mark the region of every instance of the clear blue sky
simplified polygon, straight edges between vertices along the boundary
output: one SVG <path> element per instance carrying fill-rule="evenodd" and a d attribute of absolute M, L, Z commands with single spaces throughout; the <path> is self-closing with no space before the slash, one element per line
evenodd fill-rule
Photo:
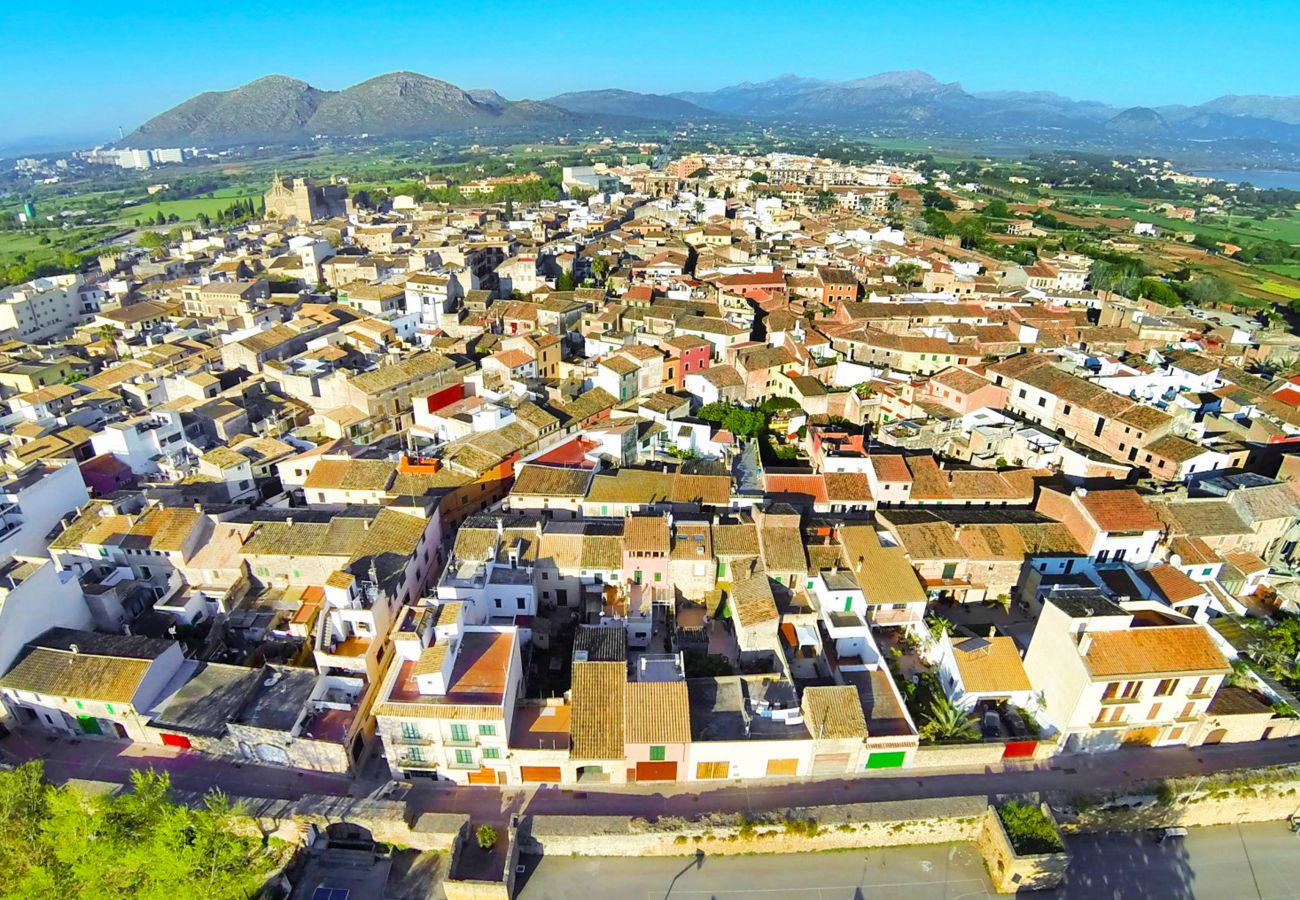
<path fill-rule="evenodd" d="M 1037 89 L 1124 105 L 1196 103 L 1227 93 L 1300 94 L 1295 48 L 1300 44 L 1300 2 L 1294 0 L 1231 2 L 1134 0 L 973 2 L 966 0 L 882 3 L 754 0 L 744 4 L 700 2 L 496 2 L 282 3 L 138 3 L 1 0 L 0 26 L 7 57 L 0 74 L 0 144 L 32 136 L 110 137 L 203 90 L 230 88 L 270 72 L 288 75 L 335 90 L 385 71 L 409 69 L 469 87 L 493 87 L 509 98 L 544 98 L 563 91 L 609 87 L 658 92 L 711 88 L 788 73 L 843 80 L 895 69 L 919 68 L 972 90 Z"/>

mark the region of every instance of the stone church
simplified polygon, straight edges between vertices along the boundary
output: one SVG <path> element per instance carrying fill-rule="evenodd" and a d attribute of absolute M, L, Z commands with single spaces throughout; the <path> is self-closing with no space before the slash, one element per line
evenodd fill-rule
<path fill-rule="evenodd" d="M 329 185 L 317 185 L 307 178 L 281 179 L 277 176 L 265 196 L 266 215 L 277 220 L 304 223 L 329 218 L 346 216 L 351 208 L 346 185 L 337 184 L 332 178 Z"/>

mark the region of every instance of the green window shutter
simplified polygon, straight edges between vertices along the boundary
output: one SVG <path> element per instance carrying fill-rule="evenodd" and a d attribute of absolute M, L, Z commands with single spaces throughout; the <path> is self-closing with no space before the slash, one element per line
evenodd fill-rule
<path fill-rule="evenodd" d="M 467 741 L 469 737 L 468 727 L 462 723 L 452 723 L 451 728 L 452 740 L 457 741 Z"/>
<path fill-rule="evenodd" d="M 456 763 L 463 765 L 469 765 L 473 763 L 473 756 L 471 751 L 466 749 L 458 749 L 455 751 Z"/>
<path fill-rule="evenodd" d="M 423 762 L 422 750 L 418 747 L 412 747 L 407 749 L 407 756 L 410 761 L 417 762 Z"/>
<path fill-rule="evenodd" d="M 726 567 L 726 562 L 719 562 L 717 568 L 716 577 L 721 578 L 725 577 Z"/>
<path fill-rule="evenodd" d="M 419 739 L 420 733 L 418 724 L 411 722 L 401 722 L 401 729 L 402 737 L 408 739 Z"/>
<path fill-rule="evenodd" d="M 649 752 L 649 757 L 650 761 L 664 761 L 665 757 L 665 747 L 657 745 L 658 746 L 651 746 Z"/>
<path fill-rule="evenodd" d="M 845 603 L 844 612 L 852 612 L 852 597 L 847 597 Z"/>
<path fill-rule="evenodd" d="M 639 585 L 643 580 L 643 574 L 642 570 L 635 570 L 635 583 Z"/>
<path fill-rule="evenodd" d="M 108 714 L 113 715 L 114 713 L 114 708 L 111 704 L 107 704 L 106 707 Z"/>
<path fill-rule="evenodd" d="M 662 582 L 662 573 L 656 572 L 654 575 L 654 582 Z"/>
<path fill-rule="evenodd" d="M 482 754 L 484 759 L 499 759 L 499 749 L 489 747 L 483 749 Z"/>
<path fill-rule="evenodd" d="M 84 707 L 81 701 L 75 701 L 76 708 L 79 709 L 84 709 Z"/>
<path fill-rule="evenodd" d="M 481 724 L 478 729 L 480 735 L 489 736 L 495 735 L 495 725 L 491 724 Z"/>

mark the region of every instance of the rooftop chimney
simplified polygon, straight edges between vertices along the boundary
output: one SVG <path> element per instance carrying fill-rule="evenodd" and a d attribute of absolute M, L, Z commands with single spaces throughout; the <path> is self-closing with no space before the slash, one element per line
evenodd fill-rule
<path fill-rule="evenodd" d="M 1090 632 L 1084 631 L 1080 636 L 1078 647 L 1080 656 L 1086 656 L 1091 646 L 1092 638 Z"/>

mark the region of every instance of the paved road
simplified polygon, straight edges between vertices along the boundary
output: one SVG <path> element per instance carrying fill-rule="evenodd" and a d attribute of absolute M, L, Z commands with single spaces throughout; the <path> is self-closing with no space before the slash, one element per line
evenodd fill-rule
<path fill-rule="evenodd" d="M 466 812 L 477 818 L 502 820 L 508 813 L 637 815 L 642 817 L 689 816 L 700 813 L 780 810 L 792 807 L 1018 792 L 1063 791 L 1068 793 L 1119 788 L 1135 780 L 1189 775 L 1300 762 L 1300 739 L 1195 748 L 1128 748 L 1091 756 L 1058 757 L 1041 763 L 920 774 L 915 770 L 834 780 L 800 780 L 775 783 L 726 784 L 711 788 L 701 783 L 622 787 L 594 786 L 587 789 L 452 787 L 447 783 L 418 782 L 410 788 L 391 786 L 384 794 L 409 801 L 410 812 Z M 168 748 L 90 740 L 73 743 L 20 732 L 0 741 L 0 748 L 21 759 L 41 757 L 52 780 L 89 779 L 126 783 L 134 769 L 151 768 L 169 772 L 177 789 L 199 791 L 217 787 L 232 795 L 286 799 L 313 793 L 359 796 L 385 790 L 382 778 L 354 782 L 342 776 L 249 764 L 238 765 Z"/>
<path fill-rule="evenodd" d="M 887 898 L 901 900 L 939 900 L 943 898 L 982 898 L 994 896 L 979 854 L 970 844 L 944 844 L 929 846 L 813 854 L 718 857 L 705 857 L 699 865 L 695 859 L 671 858 L 620 859 L 555 857 L 523 861 L 535 867 L 523 882 L 519 900 L 565 900 L 580 895 L 586 900 L 613 898 L 620 900 L 736 900 L 745 896 L 773 900 L 856 900 L 860 898 Z"/>
<path fill-rule="evenodd" d="M 521 883 L 520 900 L 559 900 L 579 894 L 587 900 L 698 900 L 748 897 L 805 900 L 858 900 L 862 898 L 895 898 L 919 900 L 993 897 L 993 890 L 976 849 L 969 843 L 829 853 L 705 858 L 700 865 L 691 858 L 632 859 L 551 857 L 525 860 L 530 870 Z M 1034 896 L 1062 900 L 1222 900 L 1276 900 L 1300 896 L 1300 837 L 1291 834 L 1282 822 L 1192 829 L 1187 837 L 1157 844 L 1151 832 L 1073 837 L 1068 839 L 1073 861 L 1068 881 L 1061 889 Z"/>

